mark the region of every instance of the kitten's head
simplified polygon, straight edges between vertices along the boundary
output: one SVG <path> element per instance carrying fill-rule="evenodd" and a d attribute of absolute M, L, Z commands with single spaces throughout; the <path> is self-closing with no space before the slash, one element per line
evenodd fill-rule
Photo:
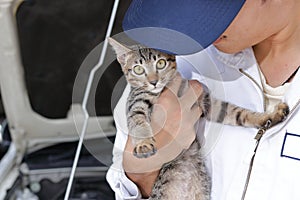
<path fill-rule="evenodd" d="M 115 51 L 117 55 L 117 59 L 120 64 L 128 82 L 132 87 L 140 87 L 145 90 L 157 93 L 162 91 L 165 86 L 175 77 L 176 73 L 176 63 L 175 56 L 161 52 L 160 51 L 136 45 L 132 47 L 127 47 L 121 44 L 115 40 L 109 37 L 109 42 Z"/>

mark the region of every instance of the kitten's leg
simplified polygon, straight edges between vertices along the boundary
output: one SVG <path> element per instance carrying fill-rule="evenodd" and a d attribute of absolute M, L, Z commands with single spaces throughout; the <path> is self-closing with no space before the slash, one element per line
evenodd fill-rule
<path fill-rule="evenodd" d="M 289 106 L 285 103 L 280 103 L 275 107 L 273 112 L 269 113 L 260 113 L 251 111 L 237 106 L 233 104 L 216 99 L 210 97 L 209 93 L 204 93 L 199 101 L 200 107 L 204 110 L 203 115 L 209 120 L 220 123 L 231 125 L 239 126 L 260 128 L 266 126 L 268 123 L 268 127 L 273 126 L 285 120 L 285 119 L 289 113 Z"/>
<path fill-rule="evenodd" d="M 271 113 L 261 113 L 255 112 L 235 106 L 235 105 L 228 104 L 227 112 L 228 114 L 224 118 L 223 122 L 220 122 L 225 124 L 242 126 L 249 127 L 261 128 L 267 126 L 267 127 L 271 127 L 283 121 L 287 116 L 289 112 L 289 108 L 287 104 L 283 103 L 279 103 L 274 109 L 275 110 Z M 223 109 L 224 109 L 226 103 L 222 103 Z"/>
<path fill-rule="evenodd" d="M 167 163 L 163 166 L 152 190 L 149 200 L 209 200 L 210 194 L 210 179 L 207 174 L 206 169 L 203 158 L 200 152 L 200 146 L 196 139 L 195 141 L 190 147 L 190 148 L 181 154 L 175 159 L 169 163 Z"/>
<path fill-rule="evenodd" d="M 132 116 L 128 116 L 128 124 L 129 132 L 132 137 L 132 141 L 135 146 L 134 151 L 134 155 L 139 158 L 146 158 L 151 156 L 155 154 L 157 150 L 155 146 L 155 141 L 153 137 L 153 134 L 152 129 L 149 122 L 148 121 L 148 115 L 147 111 L 144 111 L 139 109 L 139 111 L 133 111 L 131 115 Z"/>

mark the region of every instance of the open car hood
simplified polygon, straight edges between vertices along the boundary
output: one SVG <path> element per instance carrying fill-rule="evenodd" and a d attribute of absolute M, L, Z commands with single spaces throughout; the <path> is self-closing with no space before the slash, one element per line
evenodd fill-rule
<path fill-rule="evenodd" d="M 42 144 L 48 144 L 67 141 L 77 140 L 79 131 L 84 117 L 80 104 L 72 104 L 69 112 L 66 118 L 56 119 L 50 119 L 43 116 L 33 110 L 29 98 L 25 82 L 24 71 L 19 50 L 19 41 L 16 28 L 16 23 L 14 13 L 15 7 L 18 2 L 11 0 L 0 0 L 0 11 L 1 15 L 0 20 L 0 37 L 1 42 L 0 47 L 0 58 L 1 62 L 0 67 L 0 76 L 1 94 L 12 137 L 19 152 L 30 151 Z M 90 117 L 86 134 L 87 138 L 96 137 L 103 137 L 98 133 L 114 134 L 115 132 L 112 116 L 96 117 Z"/>
<path fill-rule="evenodd" d="M 1 96 L 12 140 L 9 150 L 2 159 L 0 163 L 0 189 L 2 184 L 6 184 L 2 181 L 12 174 L 8 173 L 14 167 L 18 167 L 26 154 L 32 153 L 42 148 L 60 143 L 75 141 L 79 140 L 79 135 L 82 129 L 84 118 L 85 117 L 81 103 L 81 96 L 77 97 L 77 100 L 71 102 L 65 115 L 57 117 L 50 117 L 42 113 L 37 111 L 36 101 L 31 93 L 34 89 L 30 88 L 32 82 L 28 81 L 28 76 L 30 79 L 30 74 L 41 74 L 39 73 L 29 73 L 28 64 L 30 68 L 30 63 L 26 62 L 28 53 L 23 53 L 34 51 L 34 43 L 26 43 L 26 37 L 21 35 L 31 34 L 30 31 L 22 26 L 21 20 L 25 19 L 20 13 L 18 17 L 18 9 L 23 1 L 19 0 L 0 0 L 0 61 L 0 78 Z M 102 138 L 107 138 L 115 135 L 116 130 L 113 121 L 112 114 L 107 112 L 103 115 L 94 115 L 89 117 L 85 137 L 85 139 Z M 61 98 L 61 95 L 56 94 L 50 89 L 47 93 L 50 97 Z M 101 41 L 101 39 L 89 45 L 89 50 L 84 53 L 83 58 L 95 45 Z M 47 101 L 55 106 L 56 102 L 49 98 L 41 101 Z M 117 81 L 122 73 L 117 66 L 119 73 L 113 72 L 117 77 Z M 111 110 L 112 105 L 103 104 L 101 106 Z M 99 94 L 98 96 L 110 98 L 109 94 Z M 87 79 L 80 83 L 83 89 L 87 81 Z M 112 90 L 104 86 L 105 91 Z M 24 8 L 31 11 L 29 6 Z M 103 81 L 110 80 L 111 76 Z M 103 4 L 107 1 L 99 1 Z M 80 57 L 76 55 L 71 55 L 74 57 Z M 34 21 L 31 19 L 26 19 L 29 21 Z M 82 40 L 83 44 L 87 41 Z M 102 25 L 106 28 L 106 24 Z M 16 18 L 19 17 L 19 22 Z M 100 53 L 96 51 L 93 53 Z M 72 94 L 72 87 L 70 89 Z"/>

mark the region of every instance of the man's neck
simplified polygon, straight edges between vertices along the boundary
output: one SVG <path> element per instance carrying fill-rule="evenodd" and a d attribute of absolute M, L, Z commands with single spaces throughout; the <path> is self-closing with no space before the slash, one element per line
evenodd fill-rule
<path fill-rule="evenodd" d="M 267 83 L 271 86 L 276 87 L 283 84 L 287 80 L 289 79 L 294 72 L 300 65 L 300 20 L 297 22 L 299 23 L 293 22 L 288 25 L 276 34 L 272 36 L 253 47 L 256 58 L 261 70 L 266 78 Z"/>

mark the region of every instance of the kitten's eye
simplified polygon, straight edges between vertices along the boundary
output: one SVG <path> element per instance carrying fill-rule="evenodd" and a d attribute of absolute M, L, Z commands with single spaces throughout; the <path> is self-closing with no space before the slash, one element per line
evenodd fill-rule
<path fill-rule="evenodd" d="M 139 65 L 137 65 L 133 67 L 133 71 L 138 75 L 142 75 L 145 71 L 143 67 Z"/>
<path fill-rule="evenodd" d="M 166 65 L 166 61 L 163 59 L 161 59 L 157 61 L 156 66 L 157 69 L 163 69 Z"/>

